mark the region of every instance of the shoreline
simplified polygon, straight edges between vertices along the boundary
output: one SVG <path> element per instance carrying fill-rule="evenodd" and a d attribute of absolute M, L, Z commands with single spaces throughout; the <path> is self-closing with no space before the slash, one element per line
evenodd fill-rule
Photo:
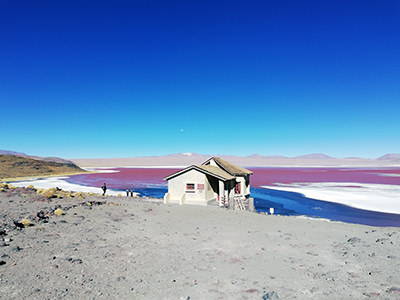
<path fill-rule="evenodd" d="M 337 204 L 341 204 L 360 209 L 378 212 L 394 214 L 400 214 L 400 200 L 398 195 L 400 195 L 400 185 L 376 184 L 369 184 L 354 182 L 333 182 L 307 183 L 295 182 L 296 183 L 269 185 L 259 185 L 259 188 L 263 188 L 281 191 L 298 193 L 308 198 Z M 84 174 L 111 173 L 120 172 L 116 170 L 105 170 L 110 167 L 102 168 L 86 168 L 87 172 L 83 173 L 81 172 L 62 175 L 34 176 L 2 179 L 0 182 L 8 182 L 16 186 L 25 187 L 32 185 L 42 188 L 47 188 L 58 187 L 66 190 L 70 190 L 86 192 L 99 192 L 100 187 L 87 186 L 80 184 L 73 184 L 66 181 L 65 178 L 70 176 Z M 112 195 L 125 194 L 125 189 L 117 190 L 107 189 Z M 134 192 L 136 197 L 138 192 Z M 154 168 L 150 166 L 146 168 Z"/>
<path fill-rule="evenodd" d="M 92 193 L 101 194 L 103 193 L 100 187 L 93 187 L 81 185 L 70 183 L 64 180 L 67 176 L 58 176 L 60 177 L 43 178 L 27 180 L 20 181 L 8 182 L 12 185 L 16 187 L 27 187 L 31 185 L 36 188 L 43 189 L 55 188 L 57 187 L 65 191 L 78 192 Z M 125 191 L 116 190 L 108 188 L 106 195 L 115 196 L 119 195 L 123 196 L 125 195 Z M 135 192 L 133 194 L 135 198 L 140 194 Z"/>
<path fill-rule="evenodd" d="M 400 185 L 370 184 L 350 182 L 345 183 L 331 182 L 307 183 L 302 183 L 296 182 L 296 183 L 273 185 L 261 185 L 260 188 L 276 190 L 280 191 L 297 193 L 311 199 L 345 205 L 359 209 L 392 214 L 400 214 Z"/>
<path fill-rule="evenodd" d="M 296 183 L 271 185 L 256 185 L 261 189 L 269 189 L 291 193 L 298 193 L 310 199 L 346 206 L 372 212 L 400 215 L 400 199 L 395 195 L 400 195 L 400 185 L 374 184 L 368 184 L 353 182 L 338 182 L 304 183 L 294 182 Z M 70 183 L 65 180 L 69 176 L 81 174 L 91 174 L 112 173 L 121 172 L 121 170 L 109 170 L 117 167 L 104 167 L 102 168 L 85 168 L 91 172 L 70 174 L 67 176 L 48 176 L 17 178 L 21 180 L 9 181 L 12 185 L 20 187 L 26 187 L 32 185 L 38 188 L 46 189 L 57 187 L 66 190 L 91 193 L 102 193 L 100 187 L 94 186 L 84 185 L 80 183 Z M 116 195 L 126 196 L 125 189 L 109 189 L 106 191 L 110 195 Z M 300 214 L 315 219 L 326 218 L 324 214 L 316 217 L 308 212 L 304 212 L 299 211 Z M 334 215 L 330 215 L 327 219 L 335 220 Z M 139 195 L 139 192 L 134 192 L 135 197 Z M 147 194 L 144 195 L 153 197 L 151 193 Z M 154 168 L 151 166 L 147 166 L 147 169 Z M 157 194 L 156 197 L 161 197 Z"/>
<path fill-rule="evenodd" d="M 57 177 L 62 177 L 78 175 L 85 174 L 89 174 L 98 173 L 94 171 L 87 171 L 85 172 L 72 172 L 55 174 L 41 175 L 22 176 L 18 177 L 14 177 L 0 178 L 0 182 L 4 183 L 16 181 L 30 180 L 37 179 L 37 180 L 46 178 Z"/>

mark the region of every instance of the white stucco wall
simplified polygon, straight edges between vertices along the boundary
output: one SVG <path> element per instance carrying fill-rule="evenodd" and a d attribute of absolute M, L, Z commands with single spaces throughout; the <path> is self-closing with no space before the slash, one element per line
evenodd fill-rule
<path fill-rule="evenodd" d="M 202 173 L 194 169 L 186 172 L 173 178 L 168 181 L 168 192 L 165 197 L 165 202 L 169 203 L 190 204 L 203 205 L 207 205 L 208 201 L 214 198 L 214 194 L 205 174 Z M 186 190 L 187 184 L 195 184 L 195 190 Z M 200 184 L 204 185 L 204 189 L 200 190 L 197 186 Z"/>

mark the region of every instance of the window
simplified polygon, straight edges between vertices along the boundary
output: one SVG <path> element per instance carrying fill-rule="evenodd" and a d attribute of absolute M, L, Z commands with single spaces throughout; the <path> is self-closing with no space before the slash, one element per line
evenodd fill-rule
<path fill-rule="evenodd" d="M 186 185 L 186 189 L 189 190 L 194 190 L 195 188 L 195 184 L 187 183 Z"/>
<path fill-rule="evenodd" d="M 239 181 L 237 184 L 236 182 L 235 189 L 235 194 L 241 194 L 241 184 Z"/>

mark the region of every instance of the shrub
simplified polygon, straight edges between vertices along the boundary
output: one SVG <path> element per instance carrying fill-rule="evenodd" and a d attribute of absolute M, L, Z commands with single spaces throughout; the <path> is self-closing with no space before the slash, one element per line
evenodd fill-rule
<path fill-rule="evenodd" d="M 42 191 L 41 193 L 44 197 L 49 198 L 53 198 L 57 197 L 56 189 L 54 188 L 50 188 L 50 189 Z"/>

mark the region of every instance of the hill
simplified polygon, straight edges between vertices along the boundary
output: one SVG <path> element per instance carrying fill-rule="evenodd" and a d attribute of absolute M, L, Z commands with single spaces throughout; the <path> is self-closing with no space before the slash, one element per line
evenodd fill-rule
<path fill-rule="evenodd" d="M 50 161 L 38 160 L 26 157 L 19 156 L 15 155 L 4 154 L 0 154 L 0 178 L 4 178 L 34 176 L 60 175 L 70 173 L 87 172 L 71 162 L 66 163 Z"/>
<path fill-rule="evenodd" d="M 325 154 L 321 153 L 314 153 L 310 154 L 298 156 L 294 157 L 297 159 L 331 159 L 334 157 L 331 157 Z"/>
<path fill-rule="evenodd" d="M 387 154 L 382 156 L 376 159 L 379 160 L 385 160 L 396 161 L 400 161 L 400 154 L 394 153 L 389 153 Z"/>
<path fill-rule="evenodd" d="M 4 154 L 7 155 L 11 155 L 18 156 L 26 158 L 30 158 L 36 160 L 41 160 L 50 162 L 54 162 L 68 164 L 75 164 L 71 161 L 67 160 L 57 157 L 44 157 L 28 155 L 24 153 L 14 151 L 4 150 L 0 150 L 0 155 Z"/>
<path fill-rule="evenodd" d="M 28 155 L 24 153 L 14 151 L 4 150 L 0 150 L 0 155 L 3 154 L 11 155 L 15 155 L 25 157 L 29 156 Z"/>
<path fill-rule="evenodd" d="M 129 167 L 152 166 L 169 166 L 182 167 L 194 164 L 200 164 L 212 156 L 218 156 L 234 164 L 247 167 L 389 167 L 399 164 L 395 161 L 389 160 L 382 160 L 359 158 L 339 158 L 331 157 L 327 155 L 319 153 L 294 157 L 276 156 L 266 156 L 255 154 L 246 157 L 242 156 L 229 155 L 188 153 L 176 153 L 174 154 L 159 156 L 147 156 L 139 157 L 117 158 L 76 159 L 70 159 L 77 165 L 83 167 L 113 167 L 122 166 Z"/>

